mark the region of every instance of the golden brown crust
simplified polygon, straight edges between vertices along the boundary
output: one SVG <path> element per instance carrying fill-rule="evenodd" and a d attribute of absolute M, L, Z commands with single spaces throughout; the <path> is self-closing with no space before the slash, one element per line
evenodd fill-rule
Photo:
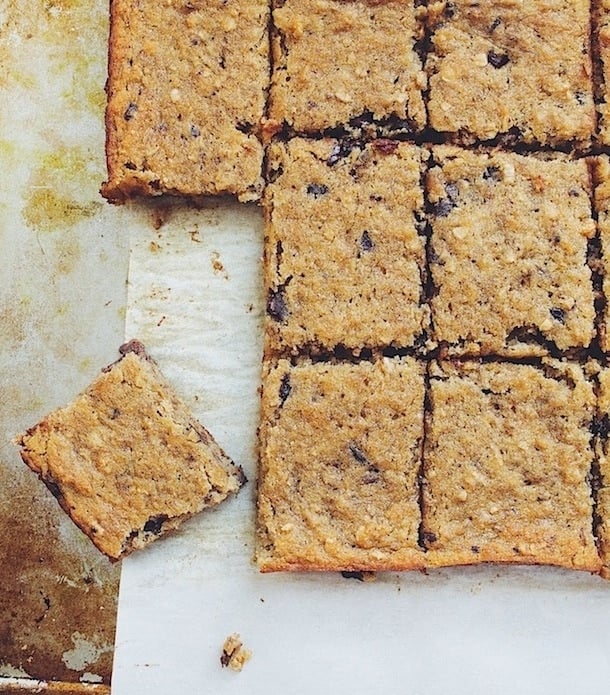
<path fill-rule="evenodd" d="M 509 137 L 512 141 L 550 145 L 570 143 L 583 149 L 589 145 L 596 125 L 591 63 L 589 0 L 506 0 L 500 3 L 475 3 L 468 0 L 432 3 L 429 12 L 432 48 L 426 63 L 430 87 L 428 109 L 431 128 L 448 134 L 463 143 L 492 140 L 500 136 Z"/>
<path fill-rule="evenodd" d="M 268 296 L 265 334 L 267 354 L 328 351 L 340 345 L 356 351 L 379 346 L 412 347 L 429 331 L 429 312 L 423 301 L 424 288 L 425 240 L 415 225 L 423 216 L 424 201 L 420 181 L 427 152 L 412 144 L 380 139 L 365 145 L 346 146 L 344 142 L 329 138 L 320 140 L 295 138 L 286 143 L 274 143 L 268 149 L 268 168 L 273 182 L 268 185 L 264 198 L 267 217 L 265 236 L 265 288 Z"/>
<path fill-rule="evenodd" d="M 102 185 L 102 194 L 112 202 L 120 203 L 134 196 L 232 194 L 245 201 L 258 199 L 263 189 L 262 168 L 263 149 L 260 140 L 269 75 L 267 29 L 270 7 L 262 0 L 237 0 L 229 4 L 221 0 L 184 2 L 177 0 L 162 3 L 150 1 L 112 0 L 106 111 L 106 149 L 108 180 Z"/>
<path fill-rule="evenodd" d="M 260 436 L 260 467 L 258 497 L 257 560 L 262 571 L 295 570 L 325 570 L 414 569 L 423 567 L 424 559 L 417 542 L 420 518 L 418 477 L 423 435 L 423 404 L 424 390 L 423 367 L 412 358 L 345 364 L 303 363 L 293 367 L 285 359 L 268 366 L 264 379 Z"/>
<path fill-rule="evenodd" d="M 415 46 L 423 35 L 423 24 L 419 21 L 413 0 L 355 0 L 338 2 L 334 0 L 287 0 L 278 4 L 273 13 L 274 31 L 272 35 L 273 69 L 269 105 L 270 118 L 300 133 L 310 133 L 345 125 L 360 116 L 371 122 L 398 120 L 401 127 L 413 132 L 421 131 L 426 126 L 426 114 L 422 94 L 426 87 L 426 79 Z"/>
<path fill-rule="evenodd" d="M 209 433 L 192 415 L 183 401 L 174 393 L 140 342 L 132 341 L 121 348 L 122 357 L 104 370 L 92 384 L 67 407 L 55 411 L 18 438 L 23 460 L 45 483 L 65 511 L 102 552 L 114 561 L 180 525 L 183 521 L 204 508 L 218 503 L 239 489 L 245 480 L 242 470 L 229 459 Z"/>
<path fill-rule="evenodd" d="M 593 534 L 593 502 L 589 479 L 593 461 L 589 429 L 595 406 L 594 391 L 579 365 L 548 361 L 540 368 L 523 364 L 462 362 L 431 363 L 430 412 L 428 417 L 424 455 L 423 534 L 427 547 L 426 560 L 430 566 L 469 564 L 484 562 L 555 565 L 598 572 L 601 565 Z"/>
<path fill-rule="evenodd" d="M 594 287 L 588 262 L 588 242 L 597 233 L 591 211 L 592 185 L 586 160 L 573 161 L 559 154 L 549 160 L 503 152 L 474 152 L 451 146 L 439 146 L 432 149 L 433 165 L 427 175 L 427 195 L 431 208 L 431 275 L 435 290 L 431 302 L 435 341 L 446 346 L 445 355 L 491 354 L 518 357 L 546 354 L 550 351 L 588 348 L 595 335 Z"/>

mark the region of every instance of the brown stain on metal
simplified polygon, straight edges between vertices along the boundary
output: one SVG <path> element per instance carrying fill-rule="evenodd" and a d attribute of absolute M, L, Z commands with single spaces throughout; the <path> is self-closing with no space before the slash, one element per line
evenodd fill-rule
<path fill-rule="evenodd" d="M 93 217 L 102 210 L 103 204 L 97 193 L 97 182 L 101 180 L 103 173 L 99 168 L 98 161 L 82 148 L 61 145 L 54 150 L 43 154 L 32 171 L 22 214 L 25 221 L 29 227 L 37 231 L 48 232 L 72 227 L 81 221 Z"/>
<path fill-rule="evenodd" d="M 16 282 L 13 294 L 4 298 L 0 313 L 0 354 L 7 363 L 12 355 L 25 373 L 31 365 L 32 383 L 8 377 L 2 385 L 3 405 L 0 422 L 0 676 L 18 672 L 39 680 L 75 682 L 72 692 L 80 691 L 75 684 L 86 674 L 110 684 L 120 568 L 109 563 L 67 518 L 47 489 L 20 460 L 16 447 L 9 443 L 14 424 L 39 411 L 48 401 L 46 378 L 52 380 L 26 351 L 36 345 L 45 345 L 40 354 L 53 354 L 69 365 L 76 354 L 67 336 L 66 304 L 59 302 L 65 287 L 53 279 L 69 276 L 81 261 L 85 242 L 78 224 L 92 219 L 104 207 L 97 190 L 104 175 L 103 149 L 75 147 L 69 117 L 101 119 L 105 102 L 106 50 L 108 7 L 104 0 L 41 0 L 37 2 L 6 1 L 3 6 L 0 39 L 0 89 L 13 99 L 50 92 L 32 134 L 41 150 L 26 154 L 30 171 L 28 185 L 19 193 L 24 197 L 21 212 L 33 248 L 37 243 L 43 257 L 37 270 L 49 278 L 50 299 L 29 293 L 27 280 Z M 0 141 L 0 158 L 5 164 L 23 156 L 19 142 Z M 45 316 L 46 307 L 53 307 L 53 316 Z"/>
<path fill-rule="evenodd" d="M 0 661 L 26 673 L 33 678 L 70 681 L 78 680 L 81 674 L 68 667 L 62 656 L 75 648 L 73 636 L 76 632 L 84 633 L 92 644 L 101 648 L 98 658 L 82 670 L 101 676 L 104 683 L 110 683 L 113 651 L 106 646 L 114 643 L 119 570 L 86 545 L 90 542 L 75 528 L 60 529 L 66 522 L 56 502 L 34 475 L 27 476 L 15 475 L 15 465 L 3 460 L 0 464 L 0 487 L 5 494 L 10 490 L 11 505 L 0 505 L 0 525 L 3 531 L 0 537 L 0 609 Z M 66 536 L 72 537 L 69 549 L 66 544 Z"/>

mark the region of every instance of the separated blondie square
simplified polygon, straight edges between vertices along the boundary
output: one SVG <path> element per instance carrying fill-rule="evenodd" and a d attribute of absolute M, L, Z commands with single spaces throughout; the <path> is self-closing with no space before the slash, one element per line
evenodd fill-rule
<path fill-rule="evenodd" d="M 421 517 L 419 507 L 419 483 L 424 415 L 424 365 L 411 358 L 385 358 L 374 363 L 301 363 L 295 366 L 285 360 L 266 363 L 263 382 L 258 499 L 258 564 L 262 571 L 297 570 L 368 570 L 421 568 L 424 564 L 423 553 L 417 542 Z"/>
<path fill-rule="evenodd" d="M 487 562 L 555 565 L 598 572 L 600 563 L 593 533 L 593 504 L 590 480 L 593 458 L 590 427 L 595 408 L 595 396 L 579 365 L 548 361 L 538 366 L 497 362 L 445 362 L 432 362 L 430 372 L 430 401 L 424 455 L 423 538 L 428 549 L 426 556 L 430 565 L 455 565 Z"/>
<path fill-rule="evenodd" d="M 441 344 L 448 355 L 498 355 L 524 357 L 587 348 L 595 335 L 594 289 L 588 259 L 588 246 L 596 231 L 591 209 L 592 186 L 587 161 L 573 161 L 561 155 L 545 158 L 493 151 L 488 153 L 469 151 L 452 146 L 433 147 L 433 159 L 427 178 L 427 191 L 432 230 L 429 258 L 434 289 L 431 301 L 435 340 Z"/>
<path fill-rule="evenodd" d="M 111 202 L 122 202 L 132 197 L 171 194 L 186 196 L 230 194 L 243 201 L 259 199 L 263 187 L 262 168 L 263 148 L 259 139 L 269 81 L 269 48 L 268 25 L 270 12 L 267 0 L 207 0 L 157 2 L 153 0 L 112 0 L 107 91 L 106 130 L 107 181 L 101 191 Z"/>
<path fill-rule="evenodd" d="M 422 93 L 427 85 L 417 47 L 425 32 L 412 0 L 276 0 L 273 15 L 274 28 L 272 46 L 274 64 L 269 103 L 269 117 L 276 125 L 303 134 L 349 125 L 358 126 L 374 123 L 385 124 L 388 128 L 411 132 L 421 131 L 427 123 Z"/>
<path fill-rule="evenodd" d="M 430 127 L 447 134 L 462 144 L 499 138 L 507 141 L 554 146 L 571 145 L 584 148 L 589 143 L 596 125 L 590 44 L 590 4 L 588 0 L 508 0 L 501 2 L 473 2 L 469 0 L 454 0 L 445 2 L 432 2 L 428 7 L 432 48 L 426 63 L 430 86 L 428 108 Z"/>
<path fill-rule="evenodd" d="M 177 396 L 141 343 L 132 341 L 121 347 L 121 359 L 103 370 L 87 389 L 70 404 L 53 412 L 18 438 L 22 458 L 47 486 L 64 510 L 97 547 L 113 561 L 121 559 L 136 549 L 142 548 L 203 509 L 217 504 L 238 491 L 245 481 L 242 469 L 234 464 L 202 424 L 195 419 L 185 402 Z"/>
<path fill-rule="evenodd" d="M 266 350 L 268 354 L 331 351 L 339 345 L 358 353 L 362 348 L 391 346 L 411 348 L 423 340 L 428 329 L 428 309 L 423 300 L 423 281 L 425 262 L 425 238 L 423 234 L 423 192 L 420 182 L 426 152 L 411 144 L 383 139 L 364 145 L 332 139 L 313 140 L 295 138 L 286 143 L 274 143 L 268 151 L 270 185 L 266 188 L 265 279 L 267 293 Z"/>

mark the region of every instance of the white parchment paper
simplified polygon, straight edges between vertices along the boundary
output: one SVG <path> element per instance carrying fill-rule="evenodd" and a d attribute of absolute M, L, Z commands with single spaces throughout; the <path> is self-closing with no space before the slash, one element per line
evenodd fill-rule
<path fill-rule="evenodd" d="M 610 584 L 585 574 L 554 569 L 481 567 L 408 574 L 380 574 L 373 583 L 363 583 L 333 574 L 260 575 L 253 562 L 254 536 L 255 450 L 263 300 L 260 287 L 262 216 L 258 209 L 223 201 L 200 210 L 173 207 L 158 232 L 146 226 L 132 228 L 126 337 L 139 337 L 145 342 L 167 376 L 230 455 L 243 465 L 251 481 L 238 497 L 186 524 L 182 530 L 123 562 L 112 695 L 187 693 L 239 693 L 274 695 L 288 693 L 402 693 L 429 695 L 605 693 L 610 681 Z M 224 638 L 237 631 L 253 655 L 240 674 L 221 668 L 219 658 Z"/>

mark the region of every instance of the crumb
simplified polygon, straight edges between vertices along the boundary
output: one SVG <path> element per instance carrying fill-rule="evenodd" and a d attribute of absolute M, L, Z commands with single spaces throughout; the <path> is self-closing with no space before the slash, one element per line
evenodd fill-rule
<path fill-rule="evenodd" d="M 226 638 L 223 645 L 220 661 L 222 667 L 227 667 L 236 672 L 240 672 L 247 661 L 249 661 L 252 655 L 251 651 L 244 648 L 239 634 L 235 633 Z"/>

